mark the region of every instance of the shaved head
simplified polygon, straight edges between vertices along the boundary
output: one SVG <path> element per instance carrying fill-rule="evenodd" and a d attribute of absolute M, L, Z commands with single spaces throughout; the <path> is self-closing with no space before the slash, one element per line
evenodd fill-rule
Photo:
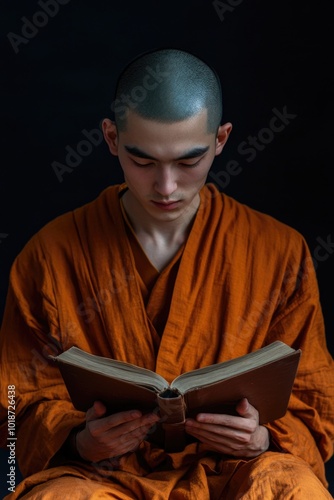
<path fill-rule="evenodd" d="M 215 133 L 220 125 L 222 114 L 222 99 L 219 79 L 214 70 L 199 58 L 185 51 L 174 49 L 159 49 L 142 54 L 128 64 L 122 72 L 118 80 L 116 87 L 115 99 L 112 108 L 115 114 L 116 127 L 120 131 L 125 130 L 129 111 L 135 112 L 141 117 L 156 121 L 170 123 L 184 120 L 197 114 L 203 110 L 207 109 L 208 123 L 208 133 Z"/>

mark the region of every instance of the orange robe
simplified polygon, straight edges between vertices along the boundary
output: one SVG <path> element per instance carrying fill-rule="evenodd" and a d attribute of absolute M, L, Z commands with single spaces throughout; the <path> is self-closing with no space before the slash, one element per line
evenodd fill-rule
<path fill-rule="evenodd" d="M 148 265 L 124 219 L 119 198 L 126 188 L 122 185 L 108 188 L 94 201 L 49 223 L 29 241 L 12 266 L 8 295 L 1 331 L 1 446 L 7 446 L 7 385 L 16 385 L 16 453 L 20 469 L 26 478 L 9 497 L 38 499 L 63 498 L 71 490 L 71 499 L 84 498 L 188 499 L 285 498 L 329 498 L 323 463 L 333 455 L 334 419 L 334 362 L 327 349 L 316 278 L 310 254 L 303 237 L 293 229 L 236 201 L 209 185 L 201 190 L 201 203 L 185 245 L 160 274 Z M 72 428 L 84 422 L 84 413 L 74 410 L 57 367 L 49 362 L 48 357 L 74 345 L 96 354 L 119 359 L 154 370 L 170 381 L 182 372 L 240 356 L 276 340 L 282 340 L 293 347 L 303 349 L 297 377 L 286 416 L 267 425 L 273 438 L 271 450 L 254 459 L 241 460 L 211 452 L 204 452 L 199 443 L 191 443 L 180 453 L 168 453 L 145 440 L 136 452 L 127 454 L 116 464 L 108 459 L 96 465 L 72 460 L 62 453 L 62 446 Z M 146 271 L 138 272 L 141 258 Z"/>

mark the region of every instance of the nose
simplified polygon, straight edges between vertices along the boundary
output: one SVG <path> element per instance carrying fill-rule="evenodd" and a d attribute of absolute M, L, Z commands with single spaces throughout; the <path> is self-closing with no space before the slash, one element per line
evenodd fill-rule
<path fill-rule="evenodd" d="M 154 188 L 157 193 L 164 197 L 168 197 L 176 191 L 177 187 L 177 182 L 175 177 L 176 175 L 175 170 L 173 173 L 173 168 L 170 166 L 160 165 L 157 169 L 155 180 Z"/>

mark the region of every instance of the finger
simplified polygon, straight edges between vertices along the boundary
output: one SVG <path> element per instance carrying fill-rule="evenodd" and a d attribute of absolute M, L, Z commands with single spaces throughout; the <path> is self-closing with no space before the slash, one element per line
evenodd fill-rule
<path fill-rule="evenodd" d="M 238 436 L 232 436 L 218 435 L 202 429 L 195 429 L 188 432 L 202 443 L 206 445 L 213 451 L 219 451 L 220 453 L 229 454 L 237 456 L 241 456 L 242 455 L 247 456 L 250 450 L 249 449 L 250 439 L 249 435 L 245 434 Z"/>
<path fill-rule="evenodd" d="M 231 453 L 233 446 L 236 443 L 228 437 L 224 436 L 218 436 L 206 431 L 202 429 L 195 428 L 190 430 L 186 429 L 188 433 L 197 439 L 202 443 L 206 445 L 212 450 L 220 451 L 222 453 Z"/>
<path fill-rule="evenodd" d="M 144 424 L 139 427 L 135 428 L 124 435 L 130 435 L 136 437 L 141 440 L 145 439 L 150 432 L 153 426 L 154 426 L 151 421 L 146 421 Z"/>
<path fill-rule="evenodd" d="M 116 446 L 115 446 L 111 449 L 109 449 L 108 454 L 109 459 L 111 458 L 120 457 L 125 454 L 129 452 L 133 452 L 137 450 L 141 442 L 137 439 L 135 438 L 131 438 L 133 439 L 128 439 L 127 441 L 123 441 Z"/>
<path fill-rule="evenodd" d="M 150 425 L 146 425 L 135 429 L 128 433 L 119 435 L 115 438 L 113 436 L 112 443 L 112 448 L 109 444 L 109 455 L 115 457 L 113 456 L 118 456 L 130 451 L 134 451 L 146 437 L 150 429 Z"/>
<path fill-rule="evenodd" d="M 103 418 L 97 418 L 96 415 L 94 420 L 89 421 L 89 427 L 92 433 L 98 433 L 98 434 L 106 432 L 113 428 L 116 428 L 127 422 L 133 421 L 141 417 L 141 412 L 134 410 L 129 410 L 131 411 L 126 411 L 109 415 Z"/>
<path fill-rule="evenodd" d="M 254 433 L 258 427 L 257 422 L 254 420 L 238 417 L 233 417 L 232 421 L 226 420 L 223 418 L 219 419 L 219 415 L 206 414 L 206 422 L 199 422 L 190 419 L 186 421 L 186 429 L 188 433 L 197 432 L 203 432 L 225 436 L 237 437 L 243 440 L 245 435 L 248 435 Z"/>
<path fill-rule="evenodd" d="M 144 425 L 151 425 L 159 420 L 159 417 L 155 414 L 150 414 L 142 415 L 140 411 L 133 410 L 118 413 L 111 415 L 95 422 L 94 421 L 93 427 L 97 429 L 98 433 L 102 433 L 114 430 L 114 436 L 124 434 Z"/>
<path fill-rule="evenodd" d="M 209 439 L 213 441 L 226 442 L 236 442 L 245 444 L 249 443 L 251 438 L 252 434 L 248 428 L 240 430 L 233 428 L 221 426 L 221 425 L 204 424 L 202 425 L 198 425 L 186 426 L 187 432 L 198 437 Z M 255 428 L 255 425 L 252 426 Z"/>
<path fill-rule="evenodd" d="M 194 425 L 211 424 L 224 427 L 229 428 L 236 430 L 244 430 L 248 432 L 252 432 L 257 423 L 256 419 L 249 419 L 239 416 L 225 415 L 205 413 L 197 414 L 196 420 L 188 419 L 189 425 Z"/>
<path fill-rule="evenodd" d="M 252 457 L 257 456 L 267 450 L 270 443 L 268 430 L 263 426 L 258 428 L 260 431 L 257 436 L 245 433 L 235 434 L 230 436 L 228 435 L 219 435 L 208 432 L 202 429 L 194 429 L 188 432 L 213 451 L 218 451 L 221 453 L 230 454 L 236 456 Z"/>
<path fill-rule="evenodd" d="M 250 404 L 246 398 L 244 398 L 237 404 L 236 409 L 237 413 L 244 418 L 254 419 L 258 422 L 259 416 L 258 411 Z"/>
<path fill-rule="evenodd" d="M 86 421 L 88 422 L 100 418 L 106 413 L 106 409 L 105 405 L 101 402 L 99 401 L 95 401 L 92 407 L 87 410 L 86 415 Z"/>
<path fill-rule="evenodd" d="M 86 427 L 80 434 L 81 438 L 81 455 L 93 460 L 97 457 L 116 456 L 121 454 L 123 450 L 129 451 L 129 441 L 133 447 L 133 443 L 139 444 L 146 436 L 152 424 L 148 423 L 144 426 L 138 427 L 138 423 L 131 423 L 131 427 L 126 430 L 129 432 L 125 432 L 126 423 L 112 428 L 106 432 L 101 430 L 99 426 L 102 420 L 89 421 Z M 89 451 L 90 455 L 87 455 L 87 450 Z"/>
<path fill-rule="evenodd" d="M 150 430 L 160 419 L 156 414 L 147 414 L 137 419 L 127 423 L 119 427 L 123 435 L 124 434 L 131 433 L 136 436 L 136 431 L 140 436 L 144 431 L 144 437 Z"/>

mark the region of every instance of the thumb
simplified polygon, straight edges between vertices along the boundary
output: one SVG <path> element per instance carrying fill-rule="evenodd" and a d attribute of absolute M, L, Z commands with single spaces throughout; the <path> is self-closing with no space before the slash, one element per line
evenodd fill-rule
<path fill-rule="evenodd" d="M 245 418 L 256 419 L 258 420 L 258 412 L 249 402 L 247 398 L 242 398 L 239 402 L 236 407 L 236 411 L 237 411 L 239 415 Z"/>
<path fill-rule="evenodd" d="M 100 418 L 106 413 L 106 409 L 105 405 L 101 402 L 99 401 L 95 401 L 92 407 L 87 410 L 86 415 L 86 421 L 88 422 Z"/>

